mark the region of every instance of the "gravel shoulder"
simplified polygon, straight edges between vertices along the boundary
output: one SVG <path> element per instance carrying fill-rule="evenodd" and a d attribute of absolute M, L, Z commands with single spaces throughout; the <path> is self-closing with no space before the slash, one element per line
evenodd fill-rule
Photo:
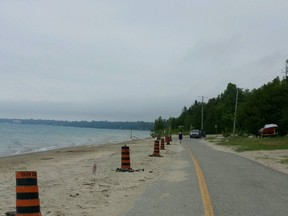
<path fill-rule="evenodd" d="M 208 140 L 202 140 L 205 144 L 217 150 L 227 152 L 233 153 L 241 156 L 259 163 L 266 166 L 274 169 L 284 173 L 288 174 L 288 150 L 268 150 L 254 151 L 238 152 L 234 151 L 232 147 L 226 146 L 217 145 L 216 143 L 207 141 Z"/>

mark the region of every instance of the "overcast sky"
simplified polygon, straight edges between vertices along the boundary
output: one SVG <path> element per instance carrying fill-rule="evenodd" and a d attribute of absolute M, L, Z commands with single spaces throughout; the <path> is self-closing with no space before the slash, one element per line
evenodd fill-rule
<path fill-rule="evenodd" d="M 223 0 L 147 0 L 143 1 L 131 0 L 51 0 L 47 1 L 25 0 L 0 0 L 0 118 L 25 118 L 70 120 L 153 121 L 160 116 L 166 118 L 179 116 L 183 107 L 192 105 L 195 100 L 201 100 L 200 96 L 206 96 L 205 101 L 217 96 L 225 90 L 229 82 L 236 84 L 239 88 L 250 89 L 257 88 L 277 77 L 283 78 L 285 62 L 288 57 L 288 0 L 243 0 L 239 1 Z"/>

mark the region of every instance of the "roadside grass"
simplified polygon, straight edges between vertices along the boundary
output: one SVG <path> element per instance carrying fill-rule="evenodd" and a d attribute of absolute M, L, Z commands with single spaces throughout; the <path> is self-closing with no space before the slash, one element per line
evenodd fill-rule
<path fill-rule="evenodd" d="M 288 156 L 285 156 L 284 159 L 283 159 L 279 162 L 282 164 L 288 164 Z"/>
<path fill-rule="evenodd" d="M 204 139 L 215 144 L 218 144 L 222 142 L 222 138 L 224 137 L 220 136 L 222 137 L 216 136 L 208 136 Z"/>
<path fill-rule="evenodd" d="M 266 150 L 273 150 L 288 149 L 288 137 L 286 136 L 284 137 L 272 137 L 260 138 L 240 137 L 230 137 L 222 138 L 218 145 L 229 146 L 233 147 L 234 150 L 240 152 L 245 151 Z M 288 163 L 288 158 L 283 160 L 285 161 L 282 163 Z"/>

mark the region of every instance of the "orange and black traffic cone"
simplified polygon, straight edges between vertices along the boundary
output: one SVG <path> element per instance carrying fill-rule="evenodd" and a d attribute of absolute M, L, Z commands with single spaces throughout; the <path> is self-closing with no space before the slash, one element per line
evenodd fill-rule
<path fill-rule="evenodd" d="M 129 147 L 125 145 L 120 149 L 122 149 L 121 154 L 121 168 L 117 168 L 116 171 L 123 172 L 131 172 L 135 171 L 131 168 L 130 161 L 130 154 Z"/>
<path fill-rule="evenodd" d="M 161 138 L 161 143 L 160 148 L 161 150 L 165 150 L 165 143 L 164 138 Z"/>
<path fill-rule="evenodd" d="M 150 155 L 148 156 L 155 157 L 163 157 L 160 155 L 159 140 L 154 140 L 154 151 L 152 155 Z"/>
<path fill-rule="evenodd" d="M 165 136 L 165 139 L 166 145 L 170 145 L 170 137 L 169 136 Z"/>
<path fill-rule="evenodd" d="M 41 216 L 39 195 L 37 183 L 37 172 L 35 171 L 17 171 L 16 174 L 16 216 Z"/>

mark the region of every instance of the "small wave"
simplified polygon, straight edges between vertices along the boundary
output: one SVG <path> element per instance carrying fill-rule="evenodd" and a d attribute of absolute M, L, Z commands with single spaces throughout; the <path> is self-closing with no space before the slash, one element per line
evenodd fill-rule
<path fill-rule="evenodd" d="M 57 146 L 50 146 L 48 147 L 43 147 L 39 149 L 34 150 L 33 152 L 43 152 L 51 150 L 57 149 Z"/>
<path fill-rule="evenodd" d="M 133 131 L 133 134 L 126 130 L 111 130 L 95 129 L 91 130 L 85 129 L 61 127 L 47 126 L 41 126 L 21 125 L 20 127 L 13 125 L 1 125 L 10 133 L 6 134 L 0 132 L 0 136 L 2 136 L 0 148 L 0 157 L 4 155 L 16 155 L 29 153 L 34 152 L 40 152 L 47 151 L 55 149 L 73 146 L 94 145 L 99 145 L 119 143 L 131 140 L 130 135 L 132 136 L 132 139 L 140 139 L 144 137 L 149 137 L 149 133 L 145 131 Z"/>

